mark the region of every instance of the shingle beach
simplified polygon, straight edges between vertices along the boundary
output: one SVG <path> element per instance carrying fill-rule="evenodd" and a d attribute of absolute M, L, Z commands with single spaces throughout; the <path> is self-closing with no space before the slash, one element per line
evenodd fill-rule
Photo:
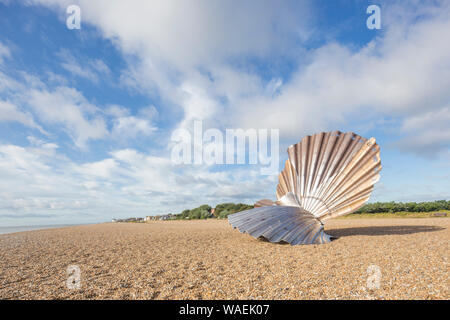
<path fill-rule="evenodd" d="M 7 299 L 449 299 L 448 259 L 449 255 L 450 218 L 399 218 L 395 219 L 337 219 L 326 222 L 326 232 L 340 238 L 328 244 L 296 246 L 285 244 L 275 244 L 255 239 L 232 228 L 226 220 L 158 221 L 146 223 L 109 223 L 24 232 L 0 235 L 0 299 Z M 80 268 L 81 289 L 69 289 L 66 284 L 69 275 L 67 269 L 71 264 Z"/>

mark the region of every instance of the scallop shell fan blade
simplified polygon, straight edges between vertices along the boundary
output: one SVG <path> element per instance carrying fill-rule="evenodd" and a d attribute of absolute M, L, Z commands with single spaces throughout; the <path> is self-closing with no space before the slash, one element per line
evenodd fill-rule
<path fill-rule="evenodd" d="M 331 237 L 324 232 L 323 224 L 312 215 L 298 207 L 273 205 L 275 206 L 260 207 L 232 214 L 228 216 L 229 223 L 236 228 L 242 233 L 247 233 L 256 238 L 262 238 L 272 242 L 286 242 L 292 245 L 303 244 L 317 244 L 326 243 L 331 241 Z"/>
<path fill-rule="evenodd" d="M 277 198 L 280 199 L 290 191 L 298 197 L 300 206 L 322 221 L 331 218 L 351 213 L 363 205 L 369 198 L 375 184 L 379 179 L 379 173 L 381 169 L 380 150 L 374 138 L 366 139 L 352 132 L 344 133 L 335 131 L 331 132 L 324 132 L 303 138 L 300 142 L 287 148 L 289 159 L 279 177 L 279 183 L 277 187 Z"/>

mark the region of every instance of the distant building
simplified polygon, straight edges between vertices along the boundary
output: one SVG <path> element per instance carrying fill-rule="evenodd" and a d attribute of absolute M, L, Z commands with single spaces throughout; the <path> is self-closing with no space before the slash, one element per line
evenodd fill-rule
<path fill-rule="evenodd" d="M 134 218 L 118 219 L 112 219 L 112 222 L 143 222 L 145 221 L 144 218 L 136 218 L 132 217 Z"/>
<path fill-rule="evenodd" d="M 158 220 L 158 216 L 146 216 L 145 221 L 146 222 Z"/>
<path fill-rule="evenodd" d="M 161 220 L 170 220 L 174 218 L 176 216 L 172 214 L 164 214 L 166 215 L 162 215 L 158 216 L 158 219 Z"/>

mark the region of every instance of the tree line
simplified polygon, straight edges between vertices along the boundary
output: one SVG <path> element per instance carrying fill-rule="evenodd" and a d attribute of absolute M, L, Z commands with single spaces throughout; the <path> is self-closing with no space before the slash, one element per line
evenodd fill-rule
<path fill-rule="evenodd" d="M 219 218 L 226 218 L 230 214 L 250 209 L 251 209 L 255 206 L 239 203 L 238 204 L 232 203 L 225 203 L 221 204 L 218 204 L 214 209 L 210 206 L 206 204 L 193 209 L 187 209 L 178 214 L 174 215 L 174 219 L 196 219 Z"/>
<path fill-rule="evenodd" d="M 450 201 L 442 200 L 430 202 L 418 202 L 420 203 L 412 202 L 381 202 L 369 203 L 359 209 L 354 213 L 385 213 L 408 212 L 429 212 L 443 210 L 450 210 Z"/>
<path fill-rule="evenodd" d="M 442 200 L 430 202 L 393 202 L 378 202 L 366 204 L 355 212 L 355 214 L 362 213 L 385 213 L 408 212 L 429 212 L 443 210 L 450 210 L 450 201 Z M 210 205 L 205 204 L 193 209 L 187 209 L 178 214 L 172 215 L 171 219 L 198 219 L 219 218 L 221 219 L 226 218 L 230 214 L 254 208 L 255 206 L 241 203 L 223 203 L 218 205 L 213 209 Z"/>

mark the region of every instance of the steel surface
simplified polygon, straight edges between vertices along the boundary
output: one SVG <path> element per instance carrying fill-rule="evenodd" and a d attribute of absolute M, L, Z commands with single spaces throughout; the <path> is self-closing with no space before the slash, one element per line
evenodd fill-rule
<path fill-rule="evenodd" d="M 254 209 L 244 211 L 229 215 L 228 220 L 233 227 L 256 238 L 264 238 L 272 242 L 287 242 L 293 245 L 300 244 L 313 244 L 330 242 L 332 238 L 324 232 L 323 223 L 328 219 L 348 214 L 356 210 L 366 203 L 370 196 L 375 183 L 379 180 L 381 167 L 380 150 L 374 138 L 367 139 L 351 132 L 343 133 L 338 131 L 320 133 L 305 137 L 298 143 L 288 148 L 288 159 L 280 175 L 276 191 L 277 201 L 264 199 L 257 202 Z"/>

